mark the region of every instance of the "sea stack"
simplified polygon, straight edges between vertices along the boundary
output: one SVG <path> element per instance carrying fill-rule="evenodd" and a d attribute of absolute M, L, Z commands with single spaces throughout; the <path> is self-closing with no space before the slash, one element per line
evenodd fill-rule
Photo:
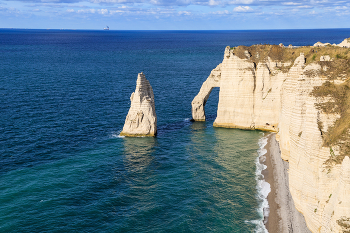
<path fill-rule="evenodd" d="M 153 90 L 149 82 L 145 77 L 142 71 L 138 75 L 135 92 L 132 93 L 130 98 L 131 102 L 131 105 L 127 116 L 125 122 L 122 132 L 119 134 L 122 136 L 136 137 L 151 136 L 156 136 L 157 130 L 157 119 L 155 109 L 154 97 Z"/>

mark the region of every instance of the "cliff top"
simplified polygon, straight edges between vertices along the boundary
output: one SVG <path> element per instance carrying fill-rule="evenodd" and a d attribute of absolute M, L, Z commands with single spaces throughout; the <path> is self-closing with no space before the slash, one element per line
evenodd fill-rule
<path fill-rule="evenodd" d="M 255 63 L 265 62 L 268 56 L 274 61 L 283 63 L 279 66 L 282 72 L 288 72 L 294 61 L 302 53 L 304 54 L 306 61 L 306 65 L 313 63 L 319 63 L 323 69 L 321 71 L 321 75 L 326 77 L 330 80 L 336 79 L 342 76 L 350 76 L 350 49 L 348 48 L 330 45 L 322 47 L 308 46 L 293 47 L 293 46 L 286 47 L 278 45 L 267 45 L 253 45 L 249 47 L 245 46 L 240 46 L 232 48 L 234 54 L 242 59 L 247 59 Z"/>
<path fill-rule="evenodd" d="M 244 51 L 248 51 L 250 55 L 250 60 L 254 62 L 260 62 L 267 57 L 270 57 L 273 61 L 289 62 L 293 62 L 302 52 L 306 59 L 307 64 L 314 62 L 320 61 L 321 56 L 329 55 L 331 59 L 350 59 L 350 49 L 348 48 L 329 45 L 323 47 L 309 46 L 302 46 L 298 47 L 292 46 L 285 47 L 280 45 L 272 45 L 266 44 L 264 45 L 253 45 L 249 47 L 247 46 L 240 46 L 231 48 L 234 54 L 242 59 L 247 58 L 247 53 Z"/>

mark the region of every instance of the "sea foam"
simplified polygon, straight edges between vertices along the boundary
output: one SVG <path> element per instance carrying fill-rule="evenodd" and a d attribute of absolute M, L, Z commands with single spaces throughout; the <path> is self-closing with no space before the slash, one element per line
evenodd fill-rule
<path fill-rule="evenodd" d="M 256 220 L 248 221 L 256 225 L 256 232 L 259 233 L 266 233 L 268 232 L 265 226 L 266 221 L 269 214 L 269 205 L 267 199 L 267 197 L 271 190 L 270 184 L 264 180 L 264 176 L 261 172 L 267 168 L 268 167 L 262 163 L 266 160 L 265 153 L 266 155 L 267 151 L 264 147 L 267 145 L 267 137 L 263 137 L 259 139 L 258 143 L 259 147 L 258 152 L 258 156 L 255 161 L 256 165 L 256 173 L 255 171 L 256 176 L 255 178 L 257 182 L 257 192 L 258 190 L 257 197 L 258 199 L 260 204 L 257 210 L 260 216 L 260 219 Z"/>
<path fill-rule="evenodd" d="M 120 136 L 120 134 L 122 130 L 121 130 L 117 132 L 113 132 L 111 135 L 111 138 L 125 138 L 125 136 Z"/>

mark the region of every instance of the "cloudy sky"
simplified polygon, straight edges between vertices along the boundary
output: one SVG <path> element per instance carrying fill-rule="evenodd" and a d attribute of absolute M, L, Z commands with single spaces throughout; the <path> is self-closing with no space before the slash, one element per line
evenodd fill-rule
<path fill-rule="evenodd" d="M 123 30 L 127 29 L 138 30 L 224 30 L 247 29 L 280 29 L 325 28 L 350 28 L 350 0 L 341 1 L 333 0 L 233 0 L 15 0 L 0 0 L 0 28 L 33 28 L 44 29 L 48 28 L 65 29 L 101 29 L 107 25 L 113 30 Z"/>

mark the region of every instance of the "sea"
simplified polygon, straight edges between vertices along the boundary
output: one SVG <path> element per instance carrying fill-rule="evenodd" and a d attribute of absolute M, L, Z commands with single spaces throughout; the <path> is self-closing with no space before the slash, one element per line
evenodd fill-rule
<path fill-rule="evenodd" d="M 264 132 L 213 127 L 219 96 L 219 88 L 214 89 L 206 105 L 207 122 L 191 122 L 191 102 L 210 73 L 223 59 L 225 46 L 231 46 L 260 44 L 311 45 L 317 42 L 339 43 L 350 36 L 350 29 L 280 30 L 202 31 L 132 31 L 0 29 L 0 232 L 184 232 L 267 232 L 264 223 L 268 213 L 268 204 L 266 198 L 270 188 L 261 175 L 264 165 L 258 161 L 265 152 L 266 138 Z M 137 75 L 143 71 L 154 90 L 156 112 L 158 120 L 158 135 L 154 138 L 131 138 L 119 136 L 130 106 L 130 96 L 135 89 Z"/>

